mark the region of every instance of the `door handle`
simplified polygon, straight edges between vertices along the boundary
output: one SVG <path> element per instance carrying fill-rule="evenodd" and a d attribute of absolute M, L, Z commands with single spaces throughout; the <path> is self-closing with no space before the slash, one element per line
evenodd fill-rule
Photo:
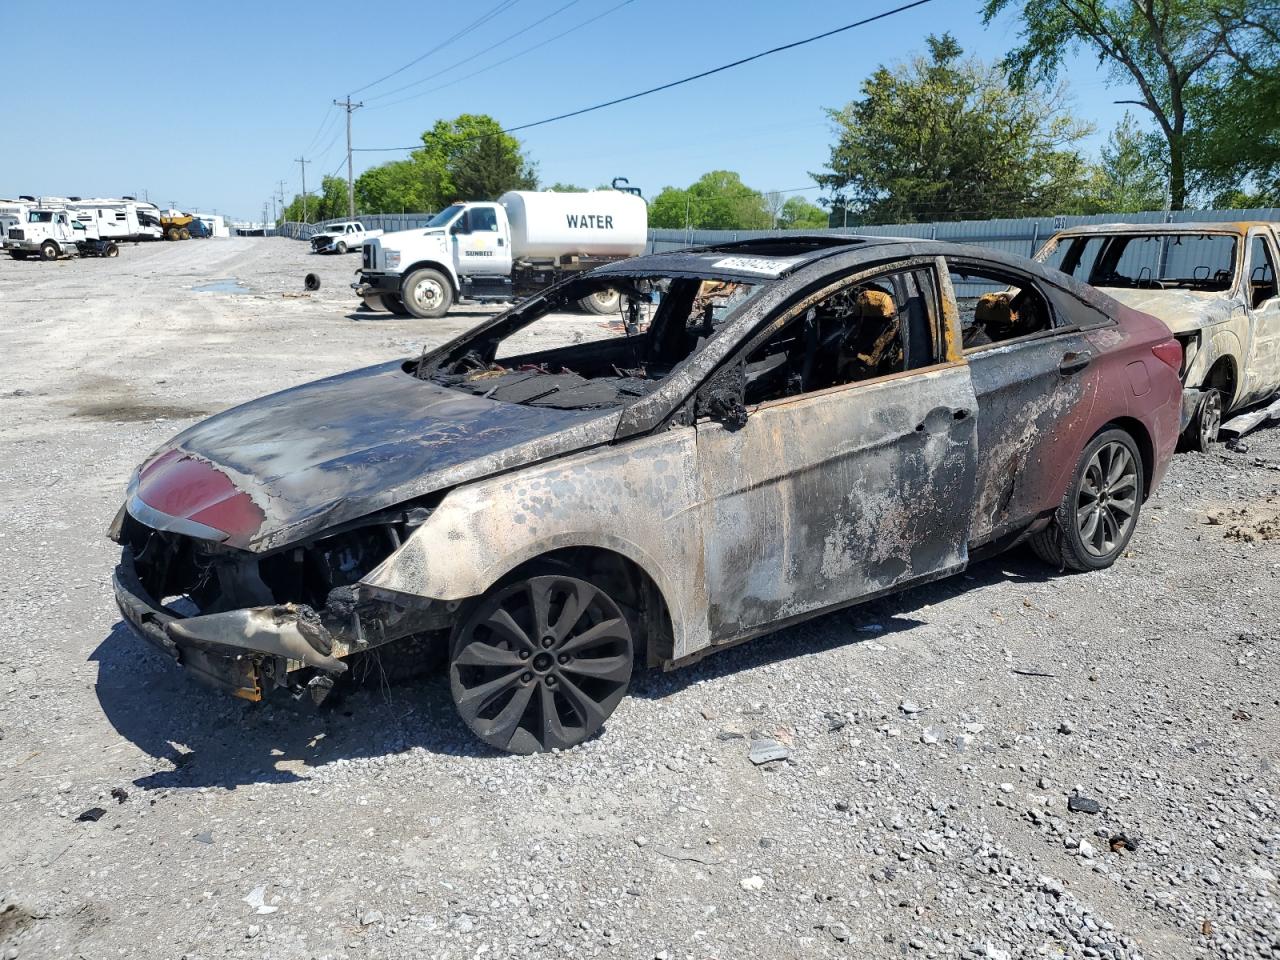
<path fill-rule="evenodd" d="M 1072 352 L 1065 353 L 1059 365 L 1059 370 L 1062 375 L 1071 375 L 1084 369 L 1091 363 L 1094 356 L 1090 351 Z"/>

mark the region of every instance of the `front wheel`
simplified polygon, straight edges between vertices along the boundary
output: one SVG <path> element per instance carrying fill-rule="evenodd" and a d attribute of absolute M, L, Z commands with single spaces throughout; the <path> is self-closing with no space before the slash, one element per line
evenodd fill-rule
<path fill-rule="evenodd" d="M 1209 388 L 1204 391 L 1194 414 L 1183 435 L 1184 445 L 1189 449 L 1208 453 L 1213 444 L 1217 441 L 1221 426 L 1224 406 L 1221 392 L 1216 388 Z"/>
<path fill-rule="evenodd" d="M 336 245 L 335 249 L 337 254 L 345 254 L 347 251 L 347 246 L 344 241 L 339 241 Z"/>
<path fill-rule="evenodd" d="M 405 278 L 401 288 L 401 298 L 404 308 L 415 317 L 426 319 L 432 319 L 444 316 L 453 303 L 453 292 L 449 279 L 439 271 L 427 268 L 415 271 Z"/>
<path fill-rule="evenodd" d="M 1111 566 L 1124 550 L 1133 534 L 1143 501 L 1143 474 L 1140 454 L 1131 434 L 1119 429 L 1109 429 L 1098 435 L 1087 445 L 1078 462 L 1073 479 L 1049 526 L 1031 537 L 1030 545 L 1041 559 L 1059 568 L 1080 571 L 1099 570 Z"/>
<path fill-rule="evenodd" d="M 627 692 L 634 664 L 634 641 L 628 621 L 615 601 L 596 584 L 565 574 L 533 575 L 498 585 L 478 600 L 453 631 L 449 669 L 451 693 L 461 718 L 478 737 L 499 750 L 523 754 L 573 747 L 598 732 Z"/>
<path fill-rule="evenodd" d="M 49 261 L 57 259 L 59 252 L 57 245 L 51 241 L 45 241 L 40 248 L 40 256 L 42 260 Z"/>

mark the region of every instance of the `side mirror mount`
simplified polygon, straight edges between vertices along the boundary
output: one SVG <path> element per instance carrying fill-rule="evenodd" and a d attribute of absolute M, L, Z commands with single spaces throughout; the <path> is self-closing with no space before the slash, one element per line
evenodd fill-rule
<path fill-rule="evenodd" d="M 745 403 L 745 375 L 742 363 L 738 362 L 717 372 L 698 393 L 695 408 L 695 415 L 701 417 L 705 416 L 722 424 L 727 430 L 734 431 L 746 425 L 748 413 Z"/>

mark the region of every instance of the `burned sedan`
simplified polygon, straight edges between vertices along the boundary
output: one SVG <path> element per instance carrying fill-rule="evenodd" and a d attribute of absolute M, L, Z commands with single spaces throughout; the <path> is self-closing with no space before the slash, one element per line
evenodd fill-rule
<path fill-rule="evenodd" d="M 675 667 L 778 627 L 962 570 L 976 558 L 1024 541 L 1057 569 L 1105 569 L 1126 549 L 1144 500 L 1163 475 L 1179 434 L 1181 348 L 1160 322 L 1029 261 L 971 247 L 870 237 L 798 236 L 639 257 L 560 283 L 430 353 L 312 382 L 229 410 L 181 433 L 146 460 L 133 477 L 111 535 L 123 548 L 114 589 L 131 626 L 200 677 L 251 701 L 277 689 L 321 699 L 354 657 L 379 655 L 378 648 L 443 651 L 456 708 L 472 731 L 499 750 L 526 752 L 573 746 L 598 731 L 624 695 L 638 666 Z M 603 339 L 529 351 L 554 315 L 599 288 L 620 290 L 622 307 Z"/>

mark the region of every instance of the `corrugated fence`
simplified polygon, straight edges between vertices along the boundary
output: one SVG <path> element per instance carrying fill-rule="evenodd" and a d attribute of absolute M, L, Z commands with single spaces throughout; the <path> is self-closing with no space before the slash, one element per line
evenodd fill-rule
<path fill-rule="evenodd" d="M 1280 208 L 1257 208 L 1244 210 L 1157 211 L 1122 214 L 1114 214 L 899 224 L 837 228 L 807 232 L 907 237 L 976 244 L 1023 256 L 1031 256 L 1054 231 L 1078 225 L 1116 222 L 1137 223 L 1190 222 L 1196 221 L 1227 222 L 1242 220 L 1280 220 Z M 713 230 L 651 229 L 648 233 L 648 252 L 659 252 L 725 241 L 787 234 L 782 230 L 747 231 Z M 404 213 L 356 216 L 367 228 L 390 232 L 423 227 L 433 214 Z M 318 224 L 287 223 L 274 233 L 306 240 L 329 224 L 344 221 L 334 220 Z"/>

